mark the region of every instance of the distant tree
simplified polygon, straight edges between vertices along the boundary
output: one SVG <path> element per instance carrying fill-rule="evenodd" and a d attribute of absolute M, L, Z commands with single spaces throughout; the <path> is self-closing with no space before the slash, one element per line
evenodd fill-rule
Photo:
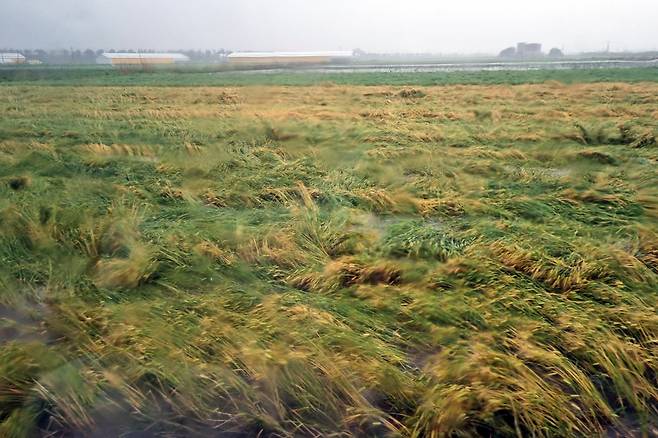
<path fill-rule="evenodd" d="M 549 52 L 549 57 L 554 58 L 560 58 L 564 56 L 563 52 L 558 48 L 551 48 Z"/>
<path fill-rule="evenodd" d="M 82 51 L 82 57 L 81 62 L 88 64 L 94 63 L 96 58 L 96 54 L 94 50 L 90 49 L 86 49 L 83 53 Z"/>
<path fill-rule="evenodd" d="M 516 56 L 517 52 L 516 53 L 516 48 L 512 46 L 505 49 L 500 52 L 499 57 L 504 58 L 512 58 Z"/>
<path fill-rule="evenodd" d="M 45 63 L 46 62 L 48 61 L 48 55 L 46 51 L 41 49 L 36 49 L 34 52 L 34 57 L 38 60 Z"/>
<path fill-rule="evenodd" d="M 52 64 L 71 64 L 71 52 L 65 48 L 61 50 L 51 50 L 48 54 L 48 61 Z"/>
<path fill-rule="evenodd" d="M 361 56 L 365 55 L 366 53 L 365 51 L 359 48 L 355 48 L 353 51 L 353 55 L 358 57 Z"/>

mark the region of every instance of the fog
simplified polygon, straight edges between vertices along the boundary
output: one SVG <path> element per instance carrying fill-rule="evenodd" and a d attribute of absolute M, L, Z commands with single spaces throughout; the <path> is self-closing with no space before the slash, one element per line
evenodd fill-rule
<path fill-rule="evenodd" d="M 494 53 L 519 41 L 541 42 L 546 47 L 558 47 L 570 52 L 603 50 L 609 43 L 612 51 L 658 49 L 658 2 L 654 0 L 556 0 L 541 2 L 525 0 L 461 0 L 457 1 L 425 0 L 271 0 L 64 0 L 0 0 L 0 47 L 57 49 L 62 48 L 206 49 L 257 50 L 348 50 L 358 48 L 373 52 Z"/>

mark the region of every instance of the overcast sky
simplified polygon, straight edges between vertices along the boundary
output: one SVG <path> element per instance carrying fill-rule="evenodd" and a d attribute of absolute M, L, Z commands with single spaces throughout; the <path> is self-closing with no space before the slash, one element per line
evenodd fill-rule
<path fill-rule="evenodd" d="M 493 53 L 518 41 L 542 42 L 545 47 L 560 47 L 572 52 L 604 49 L 609 41 L 612 50 L 637 50 L 658 49 L 658 0 L 398 0 L 56 0 L 0 0 L 0 47 L 25 48 L 183 49 L 284 50 L 349 50 L 357 47 L 374 52 Z"/>

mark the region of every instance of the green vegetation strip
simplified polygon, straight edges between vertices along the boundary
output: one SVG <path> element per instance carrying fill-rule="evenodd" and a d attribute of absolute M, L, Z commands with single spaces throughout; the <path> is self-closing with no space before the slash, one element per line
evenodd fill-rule
<path fill-rule="evenodd" d="M 157 69 L 150 71 L 121 70 L 104 67 L 23 67 L 19 68 L 0 68 L 0 84 L 64 85 L 111 86 L 234 86 L 267 85 L 308 86 L 330 83 L 341 85 L 407 85 L 422 86 L 467 84 L 476 85 L 542 83 L 548 81 L 557 81 L 567 83 L 624 82 L 658 82 L 658 67 L 634 68 L 587 68 L 567 70 L 557 70 L 545 69 L 521 71 L 504 70 L 498 71 L 412 72 L 329 72 L 297 71 L 264 73 L 256 71 L 244 72 L 216 71 L 207 68 L 187 69 L 172 71 Z"/>

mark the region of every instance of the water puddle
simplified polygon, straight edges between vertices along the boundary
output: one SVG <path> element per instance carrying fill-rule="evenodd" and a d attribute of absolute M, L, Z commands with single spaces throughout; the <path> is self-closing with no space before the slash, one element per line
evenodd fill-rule
<path fill-rule="evenodd" d="M 547 70 L 564 70 L 606 68 L 621 68 L 654 67 L 658 65 L 658 58 L 648 60 L 572 60 L 550 61 L 509 61 L 487 62 L 429 63 L 387 64 L 368 64 L 334 65 L 318 67 L 276 68 L 264 68 L 260 69 L 216 72 L 210 74 L 255 74 L 306 73 L 421 73 L 454 72 L 518 71 Z"/>
<path fill-rule="evenodd" d="M 57 337 L 47 327 L 46 320 L 52 311 L 45 303 L 23 302 L 12 306 L 4 304 L 0 304 L 0 346 L 13 342 L 21 342 L 25 343 L 34 342 L 41 342 L 45 344 L 51 344 L 57 341 Z"/>
<path fill-rule="evenodd" d="M 0 344 L 12 342 L 30 342 L 34 341 L 47 342 L 50 340 L 45 324 L 36 317 L 31 316 L 26 312 L 10 308 L 0 305 Z"/>

